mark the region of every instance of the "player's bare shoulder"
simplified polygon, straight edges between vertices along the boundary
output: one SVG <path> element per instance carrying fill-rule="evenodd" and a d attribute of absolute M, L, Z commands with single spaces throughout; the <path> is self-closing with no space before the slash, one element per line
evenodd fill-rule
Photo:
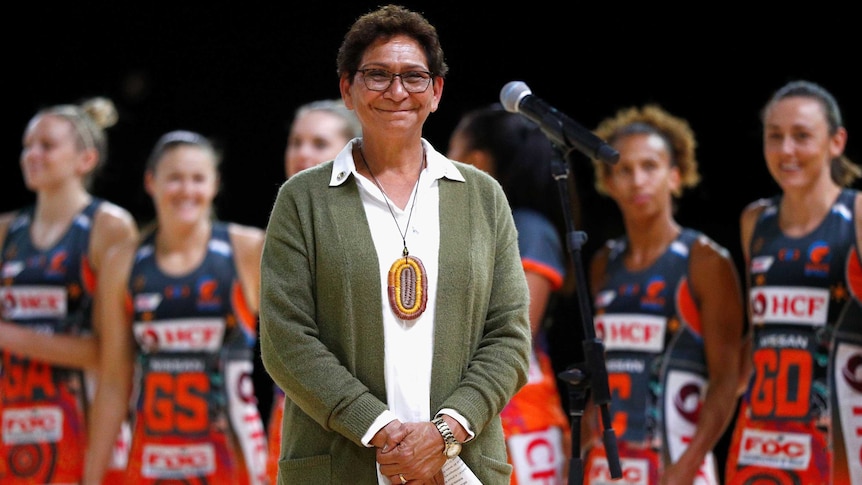
<path fill-rule="evenodd" d="M 713 256 L 723 259 L 730 259 L 731 255 L 730 251 L 710 237 L 705 234 L 700 234 L 694 243 L 692 251 L 707 257 Z"/>
<path fill-rule="evenodd" d="M 258 227 L 234 223 L 228 223 L 228 231 L 234 244 L 238 244 L 244 246 L 248 246 L 252 247 L 262 245 L 266 231 Z"/>
<path fill-rule="evenodd" d="M 5 236 L 8 231 L 9 226 L 16 215 L 16 211 L 11 211 L 0 214 L 0 245 L 5 240 Z"/>
<path fill-rule="evenodd" d="M 748 203 L 743 209 L 741 215 L 741 222 L 743 225 L 748 224 L 752 224 L 757 219 L 764 209 L 771 205 L 771 202 L 769 198 L 761 198 Z"/>
<path fill-rule="evenodd" d="M 228 232 L 238 263 L 242 266 L 247 265 L 259 266 L 265 238 L 265 231 L 258 227 L 234 223 L 228 223 Z"/>
<path fill-rule="evenodd" d="M 105 201 L 100 204 L 95 216 L 95 224 L 110 232 L 118 231 L 119 232 L 133 232 L 136 237 L 137 233 L 137 224 L 130 211 L 112 202 Z"/>

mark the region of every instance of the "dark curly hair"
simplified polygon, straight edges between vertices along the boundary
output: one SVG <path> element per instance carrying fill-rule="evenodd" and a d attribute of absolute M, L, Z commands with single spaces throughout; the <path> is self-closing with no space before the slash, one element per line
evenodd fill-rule
<path fill-rule="evenodd" d="M 694 133 L 687 121 L 672 115 L 656 104 L 649 104 L 641 108 L 631 107 L 619 110 L 614 117 L 604 119 L 598 126 L 594 133 L 609 144 L 614 145 L 615 141 L 626 136 L 636 134 L 657 134 L 663 139 L 671 156 L 671 165 L 679 169 L 681 180 L 681 190 L 673 196 L 680 197 L 682 189 L 694 187 L 701 181 L 695 152 L 697 144 Z M 611 166 L 600 160 L 593 160 L 596 175 L 595 186 L 600 193 L 608 194 L 603 180 L 610 174 Z"/>
<path fill-rule="evenodd" d="M 380 39 L 389 39 L 398 35 L 404 35 L 414 39 L 422 46 L 426 56 L 429 70 L 434 77 L 446 77 L 448 69 L 436 29 L 423 15 L 397 5 L 387 5 L 358 17 L 345 36 L 337 54 L 337 73 L 352 78 L 359 68 L 359 64 L 364 53 L 371 44 Z"/>

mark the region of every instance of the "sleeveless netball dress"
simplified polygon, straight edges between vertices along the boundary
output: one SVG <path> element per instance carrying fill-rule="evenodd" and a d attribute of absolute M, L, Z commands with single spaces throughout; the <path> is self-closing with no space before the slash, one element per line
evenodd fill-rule
<path fill-rule="evenodd" d="M 268 455 L 267 474 L 272 484 L 277 483 L 278 469 L 278 462 L 281 448 L 282 426 L 282 419 L 284 412 L 285 393 L 279 386 L 273 385 L 273 399 L 267 428 L 268 444 Z"/>
<path fill-rule="evenodd" d="M 853 209 L 855 190 L 844 189 L 836 200 L 830 212 L 816 229 L 806 236 L 795 238 L 785 236 L 778 225 L 780 197 L 775 196 L 756 222 L 751 241 L 749 275 L 749 301 L 754 340 L 753 353 L 754 374 L 742 399 L 729 450 L 726 474 L 728 484 L 768 483 L 775 484 L 830 484 L 833 454 L 830 444 L 832 394 L 829 369 L 836 358 L 852 368 L 853 341 L 843 332 L 837 333 L 836 322 L 849 300 L 849 273 L 854 264 L 858 273 L 859 258 L 851 253 L 856 240 Z M 857 428 L 859 424 L 859 405 L 846 401 L 838 405 L 840 410 L 851 412 L 855 407 Z M 852 437 L 856 442 L 856 454 L 853 459 L 858 470 L 859 458 L 858 433 Z M 831 348 L 836 337 L 840 339 L 838 347 L 842 354 L 833 354 Z M 857 372 L 852 378 L 858 397 L 859 381 Z M 839 392 L 852 391 L 852 384 L 839 386 Z M 858 326 L 858 322 L 844 324 L 844 331 Z M 856 332 L 856 355 L 859 348 Z"/>
<path fill-rule="evenodd" d="M 26 358 L 0 348 L 0 419 L 2 423 L 2 439 L 0 443 L 0 483 L 7 485 L 27 484 L 78 483 L 82 480 L 86 438 L 86 420 L 88 392 L 88 381 L 81 370 L 61 367 Z M 2 319 L 47 334 L 85 335 L 92 333 L 91 306 L 95 279 L 87 257 L 93 218 L 101 201 L 96 198 L 74 218 L 63 237 L 48 249 L 35 248 L 30 236 L 34 207 L 21 210 L 10 224 L 0 256 Z"/>
<path fill-rule="evenodd" d="M 848 261 L 847 277 L 852 297 L 839 317 L 832 347 L 830 367 L 830 387 L 833 391 L 831 400 L 833 425 L 831 441 L 833 445 L 833 484 L 843 484 L 862 485 L 862 259 L 860 259 L 859 248 L 855 248 Z"/>
<path fill-rule="evenodd" d="M 563 475 L 568 458 L 566 451 L 570 448 L 571 433 L 568 419 L 564 411 L 551 361 L 544 340 L 544 332 L 540 332 L 531 354 L 528 382 L 517 392 L 500 413 L 507 444 L 509 461 L 515 467 L 510 485 L 537 483 L 565 483 Z M 553 291 L 557 291 L 562 287 L 565 271 L 564 254 L 560 237 L 549 220 L 537 212 L 521 208 L 513 210 L 515 225 L 518 230 L 518 241 L 521 258 L 525 271 L 541 274 L 549 280 Z"/>
<path fill-rule="evenodd" d="M 600 434 L 596 434 L 586 448 L 584 467 L 585 483 L 615 485 L 622 483 L 644 485 L 657 483 L 664 463 L 676 461 L 684 451 L 696 427 L 707 382 L 707 372 L 699 311 L 689 288 L 689 256 L 692 244 L 703 234 L 690 229 L 683 229 L 679 236 L 649 268 L 634 272 L 627 270 L 622 261 L 628 240 L 624 238 L 609 241 L 610 250 L 604 285 L 597 291 L 594 303 L 596 336 L 604 342 L 611 400 L 610 409 L 623 474 L 622 479 L 612 481 Z M 697 485 L 718 484 L 718 475 L 714 457 L 712 453 L 706 456 L 695 481 Z"/>
<path fill-rule="evenodd" d="M 184 276 L 168 276 L 157 267 L 153 233 L 138 249 L 129 283 L 130 303 L 133 307 L 133 328 L 137 357 L 132 419 L 132 442 L 127 483 L 142 484 L 164 484 L 169 483 L 227 485 L 266 483 L 266 440 L 253 385 L 253 353 L 256 343 L 256 317 L 247 307 L 238 278 L 226 225 L 215 221 L 205 258 L 201 265 Z"/>

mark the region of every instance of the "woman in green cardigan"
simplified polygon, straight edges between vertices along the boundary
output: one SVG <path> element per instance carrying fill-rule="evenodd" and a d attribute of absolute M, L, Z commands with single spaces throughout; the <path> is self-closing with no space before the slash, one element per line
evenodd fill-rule
<path fill-rule="evenodd" d="M 281 186 L 269 220 L 263 254 L 260 324 L 262 359 L 269 374 L 286 393 L 278 483 L 347 483 L 354 484 L 455 483 L 509 484 L 510 474 L 499 412 L 526 380 L 531 340 L 528 316 L 528 293 L 510 207 L 498 183 L 486 173 L 443 156 L 422 137 L 423 123 L 439 105 L 447 69 L 437 32 L 421 14 L 390 4 L 359 17 L 346 35 L 338 53 L 339 86 L 346 106 L 356 112 L 362 126 L 362 136 L 352 140 L 334 160 L 299 172 Z"/>

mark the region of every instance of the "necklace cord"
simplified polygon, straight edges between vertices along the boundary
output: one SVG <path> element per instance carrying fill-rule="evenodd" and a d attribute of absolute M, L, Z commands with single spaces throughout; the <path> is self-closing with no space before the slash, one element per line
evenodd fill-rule
<path fill-rule="evenodd" d="M 389 202 L 389 198 L 379 181 L 371 169 L 364 154 L 361 143 L 359 145 L 359 152 L 363 162 L 372 178 L 375 184 L 384 196 L 384 200 L 391 215 L 402 238 L 403 249 L 402 253 L 406 260 L 409 253 L 406 243 L 406 234 L 409 229 L 413 211 L 418 197 L 419 180 L 421 177 L 421 172 L 424 164 L 420 162 L 420 169 L 414 189 L 413 201 L 409 213 L 406 227 L 404 231 L 401 230 L 400 225 Z M 424 163 L 425 151 L 423 146 L 423 154 L 422 159 Z"/>

